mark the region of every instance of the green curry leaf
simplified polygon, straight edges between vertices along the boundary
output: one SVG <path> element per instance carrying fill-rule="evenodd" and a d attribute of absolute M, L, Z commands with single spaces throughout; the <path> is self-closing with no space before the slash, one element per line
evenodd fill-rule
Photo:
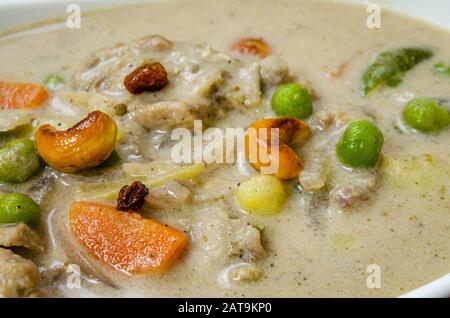
<path fill-rule="evenodd" d="M 412 47 L 410 48 L 398 48 L 385 51 L 377 55 L 374 60 L 363 75 L 364 95 L 367 95 L 380 88 L 385 85 L 392 87 L 396 87 L 401 83 L 403 74 L 414 67 L 421 62 L 432 57 L 433 53 L 431 50 L 424 48 L 416 48 Z"/>

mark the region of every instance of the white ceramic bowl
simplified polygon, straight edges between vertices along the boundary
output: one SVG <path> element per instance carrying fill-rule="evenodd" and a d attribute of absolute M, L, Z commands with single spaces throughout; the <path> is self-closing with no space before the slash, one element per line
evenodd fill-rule
<path fill-rule="evenodd" d="M 98 9 L 104 7 L 136 3 L 162 1 L 160 0 L 52 0 L 0 0 L 0 34 L 2 30 L 14 28 L 26 24 L 30 24 L 38 22 L 44 19 L 50 19 L 66 15 L 66 9 L 68 4 L 77 3 L 84 10 Z M 337 0 L 329 0 L 332 1 L 346 1 L 365 4 L 374 3 L 403 14 L 423 19 L 431 23 L 450 30 L 450 1 L 446 0 Z M 450 274 L 443 277 L 404 295 L 401 297 L 450 297 Z"/>

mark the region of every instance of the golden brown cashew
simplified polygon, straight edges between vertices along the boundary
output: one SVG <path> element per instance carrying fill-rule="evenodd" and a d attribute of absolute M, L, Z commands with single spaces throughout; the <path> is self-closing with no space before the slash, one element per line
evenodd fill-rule
<path fill-rule="evenodd" d="M 59 171 L 68 173 L 72 173 L 99 165 L 108 158 L 114 149 L 116 141 L 117 131 L 117 127 L 115 121 L 108 115 L 99 111 L 95 111 L 90 113 L 81 121 L 71 128 L 65 131 L 58 131 L 50 125 L 44 125 L 38 128 L 35 134 L 35 139 L 38 153 L 44 160 L 49 165 Z"/>
<path fill-rule="evenodd" d="M 283 180 L 287 180 L 297 178 L 303 167 L 302 161 L 292 148 L 287 144 L 294 145 L 301 145 L 306 141 L 310 134 L 310 127 L 304 122 L 294 118 L 273 118 L 271 119 L 265 119 L 253 122 L 246 132 L 245 139 L 245 150 L 246 156 L 252 166 L 260 172 L 262 168 L 275 164 L 278 168 L 274 175 Z M 272 145 L 272 139 L 271 128 L 278 128 L 279 136 L 279 144 L 278 146 L 279 154 L 277 157 L 274 151 L 276 146 Z M 256 161 L 251 160 L 250 152 L 254 143 L 257 152 L 255 156 Z M 264 152 L 268 156 L 269 162 L 263 163 L 260 154 Z"/>
<path fill-rule="evenodd" d="M 232 52 L 236 52 L 242 54 L 250 54 L 255 55 L 261 58 L 264 58 L 270 55 L 272 51 L 271 47 L 264 40 L 260 38 L 245 38 L 233 44 L 231 48 Z"/>

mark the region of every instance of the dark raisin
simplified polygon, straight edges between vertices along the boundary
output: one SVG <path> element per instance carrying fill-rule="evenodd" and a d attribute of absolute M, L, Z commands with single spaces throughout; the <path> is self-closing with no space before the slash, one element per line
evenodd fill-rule
<path fill-rule="evenodd" d="M 131 73 L 125 77 L 124 84 L 127 90 L 132 94 L 139 94 L 145 91 L 152 92 L 159 91 L 165 87 L 169 82 L 165 68 L 158 62 L 154 62 L 152 63 L 147 63 L 141 66 L 136 69 Z"/>
<path fill-rule="evenodd" d="M 128 186 L 124 186 L 120 191 L 118 196 L 116 209 L 120 211 L 130 211 L 128 210 L 136 211 L 140 209 L 143 205 L 145 201 L 145 197 L 149 194 L 149 189 L 142 183 L 137 181 Z"/>

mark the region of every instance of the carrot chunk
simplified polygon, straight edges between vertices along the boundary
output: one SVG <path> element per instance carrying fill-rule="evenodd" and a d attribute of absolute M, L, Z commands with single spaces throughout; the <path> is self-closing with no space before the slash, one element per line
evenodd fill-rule
<path fill-rule="evenodd" d="M 0 81 L 0 109 L 22 109 L 35 108 L 41 106 L 48 98 L 48 94 L 44 87 L 40 85 L 29 83 L 16 83 Z"/>
<path fill-rule="evenodd" d="M 113 206 L 89 202 L 73 202 L 70 209 L 70 223 L 72 231 L 78 242 L 93 256 L 116 270 L 129 275 L 136 275 L 163 272 L 180 256 L 187 244 L 187 237 L 183 232 L 159 223 L 154 220 L 142 218 L 138 213 L 117 211 Z"/>

